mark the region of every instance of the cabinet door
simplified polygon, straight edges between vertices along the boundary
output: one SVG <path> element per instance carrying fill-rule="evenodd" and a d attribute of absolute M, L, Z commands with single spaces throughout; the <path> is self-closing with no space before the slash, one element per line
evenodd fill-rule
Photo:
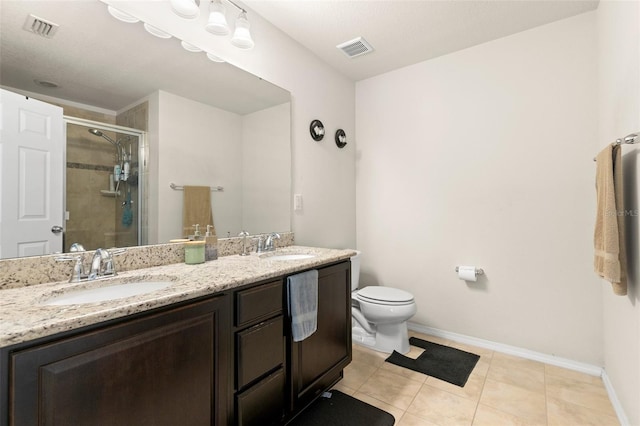
<path fill-rule="evenodd" d="M 350 262 L 345 262 L 319 270 L 317 331 L 305 340 L 292 343 L 291 350 L 292 409 L 297 410 L 308 404 L 317 396 L 328 388 L 341 377 L 343 368 L 351 362 L 351 310 L 350 287 Z M 291 334 L 289 325 L 287 332 Z"/>
<path fill-rule="evenodd" d="M 227 424 L 228 333 L 230 320 L 227 297 L 223 296 L 173 309 L 14 353 L 11 357 L 11 384 L 14 396 L 10 402 L 12 424 L 16 426 L 30 425 L 204 425 Z"/>

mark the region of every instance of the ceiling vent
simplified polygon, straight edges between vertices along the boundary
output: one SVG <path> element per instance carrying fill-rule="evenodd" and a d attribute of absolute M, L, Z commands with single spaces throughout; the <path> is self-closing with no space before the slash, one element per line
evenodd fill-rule
<path fill-rule="evenodd" d="M 352 58 L 363 55 L 367 53 L 371 52 L 375 49 L 362 37 L 358 37 L 354 39 L 340 44 L 336 46 L 336 47 L 344 52 L 348 57 Z"/>
<path fill-rule="evenodd" d="M 59 25 L 45 20 L 34 15 L 29 15 L 23 27 L 24 30 L 32 32 L 43 37 L 50 38 L 54 36 L 58 29 Z"/>

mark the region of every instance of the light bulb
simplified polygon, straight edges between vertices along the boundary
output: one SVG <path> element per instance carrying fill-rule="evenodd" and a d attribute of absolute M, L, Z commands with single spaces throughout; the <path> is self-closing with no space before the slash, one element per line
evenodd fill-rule
<path fill-rule="evenodd" d="M 220 0 L 215 0 L 210 3 L 208 22 L 205 27 L 206 30 L 211 33 L 217 35 L 225 35 L 229 34 L 229 26 L 228 26 L 225 14 L 225 9 Z"/>
<path fill-rule="evenodd" d="M 251 37 L 250 30 L 250 25 L 245 13 L 243 10 L 240 14 L 236 21 L 236 25 L 234 33 L 232 38 L 231 43 L 235 46 L 242 49 L 250 49 L 254 47 L 254 42 Z"/>
<path fill-rule="evenodd" d="M 170 0 L 171 7 L 173 12 L 177 15 L 183 18 L 188 19 L 196 19 L 199 15 L 199 6 L 196 2 L 196 0 Z"/>

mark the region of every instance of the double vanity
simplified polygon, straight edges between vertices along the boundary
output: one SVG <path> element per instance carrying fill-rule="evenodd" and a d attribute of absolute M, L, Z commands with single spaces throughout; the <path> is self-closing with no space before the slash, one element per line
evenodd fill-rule
<path fill-rule="evenodd" d="M 123 272 L 112 278 L 76 283 L 54 282 L 0 290 L 0 425 L 178 425 L 262 425 L 286 423 L 342 377 L 342 370 L 351 360 L 350 261 L 353 251 L 290 246 L 266 254 L 232 255 L 198 265 L 177 263 Z M 317 332 L 301 342 L 293 342 L 287 305 L 287 277 L 311 269 L 319 271 Z"/>

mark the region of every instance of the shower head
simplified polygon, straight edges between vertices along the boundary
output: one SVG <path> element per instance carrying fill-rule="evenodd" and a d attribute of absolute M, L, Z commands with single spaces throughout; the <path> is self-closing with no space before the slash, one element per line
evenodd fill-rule
<path fill-rule="evenodd" d="M 91 128 L 87 130 L 92 134 L 105 139 L 115 146 L 118 147 L 119 145 L 119 143 L 118 143 L 109 137 L 99 130 L 94 128 Z"/>
<path fill-rule="evenodd" d="M 112 139 L 99 130 L 94 128 L 88 129 L 89 133 L 99 137 L 103 138 L 112 144 L 116 149 L 116 161 L 120 164 L 122 161 L 124 156 L 123 149 L 120 144 L 120 139 L 117 142 Z"/>

